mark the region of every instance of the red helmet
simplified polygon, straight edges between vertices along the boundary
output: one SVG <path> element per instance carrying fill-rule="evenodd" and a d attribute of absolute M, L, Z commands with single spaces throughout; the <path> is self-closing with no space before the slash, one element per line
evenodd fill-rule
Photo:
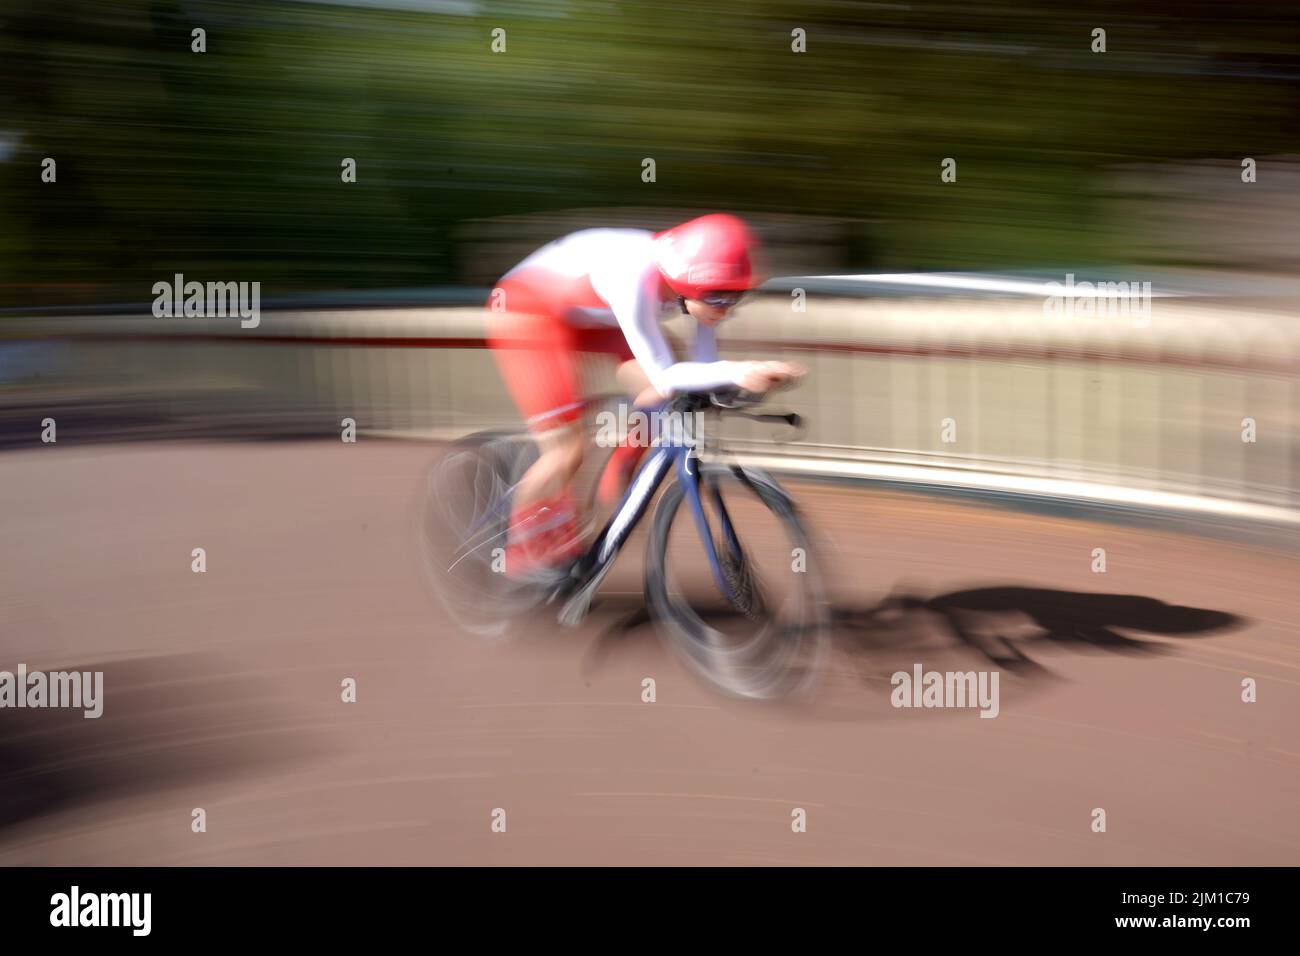
<path fill-rule="evenodd" d="M 758 282 L 751 263 L 751 255 L 759 246 L 756 237 L 742 220 L 729 214 L 709 214 L 689 221 L 655 235 L 657 263 L 667 285 L 676 293 L 687 298 L 698 298 L 703 294 L 716 291 L 740 291 L 752 288 Z"/>

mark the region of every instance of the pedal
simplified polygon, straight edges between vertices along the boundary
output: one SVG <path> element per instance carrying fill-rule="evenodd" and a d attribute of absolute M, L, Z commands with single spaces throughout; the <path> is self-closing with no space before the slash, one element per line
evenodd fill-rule
<path fill-rule="evenodd" d="M 588 614 L 594 596 L 602 580 L 612 565 L 606 564 L 599 573 L 585 583 L 572 594 L 559 611 L 557 618 L 562 625 L 570 628 L 579 626 Z"/>
<path fill-rule="evenodd" d="M 558 613 L 558 620 L 561 625 L 571 628 L 575 628 L 581 625 L 589 611 L 594 591 L 584 587 L 567 601 Z"/>

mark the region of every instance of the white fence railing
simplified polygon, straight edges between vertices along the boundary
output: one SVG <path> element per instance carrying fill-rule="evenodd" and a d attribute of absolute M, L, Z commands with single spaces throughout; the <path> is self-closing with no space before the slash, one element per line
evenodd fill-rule
<path fill-rule="evenodd" d="M 759 297 L 723 329 L 724 351 L 735 356 L 787 355 L 812 367 L 805 385 L 780 400 L 806 416 L 809 428 L 799 445 L 775 446 L 760 428 L 736 428 L 733 443 L 752 452 L 798 456 L 806 462 L 865 462 L 1081 482 L 1300 509 L 1300 401 L 1296 381 L 1300 321 L 1283 308 L 1228 307 L 1222 301 L 1155 297 L 1146 315 L 1045 314 L 1043 299 L 1032 296 L 840 298 L 812 295 L 798 312 L 793 298 L 778 293 Z M 257 329 L 241 329 L 238 320 L 105 317 L 5 319 L 0 346 L 0 409 L 58 401 L 160 403 L 199 422 L 204 415 L 235 415 L 256 423 L 292 420 L 309 431 L 331 432 L 342 417 L 354 417 L 363 431 L 448 435 L 517 420 L 482 338 L 484 313 L 476 308 L 265 312 Z"/>

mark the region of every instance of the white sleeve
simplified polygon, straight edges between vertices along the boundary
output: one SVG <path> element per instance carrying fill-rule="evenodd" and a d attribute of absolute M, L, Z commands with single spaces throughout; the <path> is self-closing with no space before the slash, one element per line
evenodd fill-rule
<path fill-rule="evenodd" d="M 704 343 L 697 332 L 694 354 L 697 359 L 708 358 L 704 361 L 676 362 L 658 321 L 658 275 L 653 269 L 637 275 L 618 269 L 593 270 L 590 276 L 592 287 L 611 308 L 635 358 L 646 373 L 655 389 L 666 396 L 678 391 L 698 391 L 735 384 L 741 363 L 716 360 L 716 346 L 712 339 L 712 328 Z M 702 344 L 709 350 L 701 353 Z"/>

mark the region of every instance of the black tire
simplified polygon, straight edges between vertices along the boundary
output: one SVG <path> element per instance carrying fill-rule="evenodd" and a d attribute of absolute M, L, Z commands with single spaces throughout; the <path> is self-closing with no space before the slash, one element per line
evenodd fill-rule
<path fill-rule="evenodd" d="M 455 442 L 428 468 L 421 505 L 420 536 L 429 579 L 443 606 L 461 628 L 486 641 L 508 637 L 514 618 L 536 606 L 545 597 L 536 587 L 511 579 L 501 572 L 496 548 L 504 548 L 509 511 L 501 505 L 503 497 L 537 458 L 538 448 L 528 433 L 480 432 Z"/>
<path fill-rule="evenodd" d="M 741 608 L 731 601 L 731 607 L 752 622 L 755 633 L 736 639 L 708 623 L 671 584 L 668 552 L 670 532 L 684 498 L 684 489 L 675 480 L 664 490 L 654 513 L 646 556 L 646 596 L 650 611 L 676 651 L 692 670 L 726 693 L 742 698 L 773 699 L 808 691 L 821 668 L 829 646 L 829 616 L 811 541 L 790 498 L 770 474 L 757 470 L 735 469 L 721 465 L 701 465 L 702 492 L 708 493 L 711 486 L 728 489 L 723 498 L 732 511 L 731 491 L 755 498 L 777 519 L 790 548 L 801 548 L 806 562 L 801 573 L 791 569 L 787 600 L 789 615 L 785 620 L 763 598 L 764 582 L 754 579 L 753 561 L 746 561 L 738 568 L 723 562 L 733 582 L 740 580 L 753 595 Z M 743 551 L 745 531 L 738 520 L 736 529 Z M 722 592 L 710 583 L 712 593 L 719 598 Z M 697 537 L 693 546 L 703 552 Z"/>

